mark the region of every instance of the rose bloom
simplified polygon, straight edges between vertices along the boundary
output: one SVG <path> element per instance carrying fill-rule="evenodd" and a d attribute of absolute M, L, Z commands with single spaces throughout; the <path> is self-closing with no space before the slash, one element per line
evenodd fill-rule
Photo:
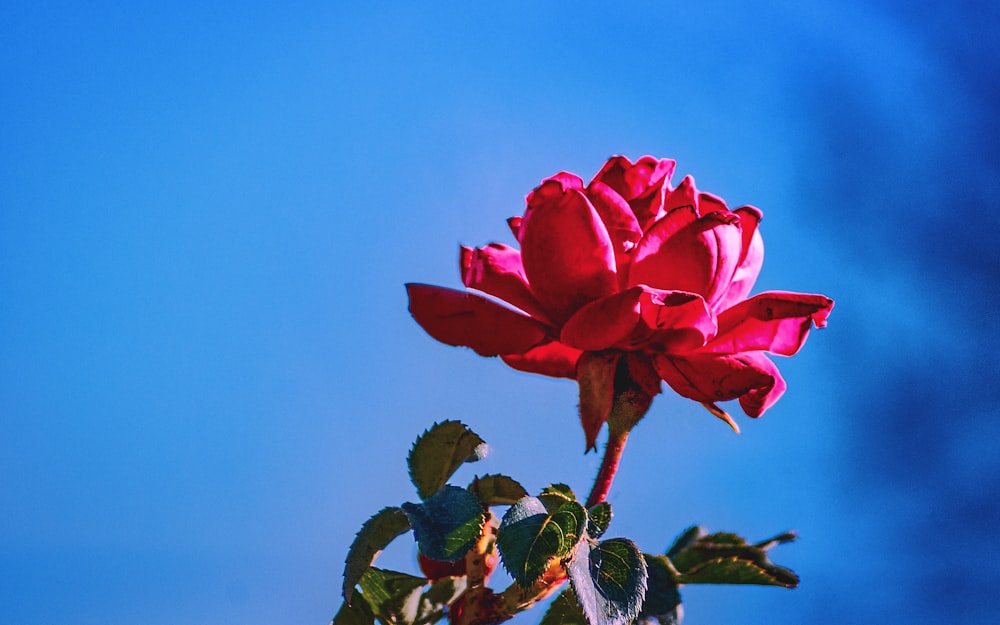
<path fill-rule="evenodd" d="M 481 248 L 460 247 L 460 268 L 463 285 L 486 295 L 421 284 L 407 284 L 411 315 L 434 338 L 449 345 L 470 347 L 482 356 L 499 356 L 514 369 L 580 381 L 581 415 L 589 449 L 593 445 L 623 381 L 651 397 L 659 392 L 661 379 L 679 394 L 704 404 L 713 414 L 736 426 L 716 402 L 737 399 L 747 416 L 758 417 L 777 401 L 787 386 L 766 352 L 790 357 L 801 348 L 812 325 L 823 327 L 834 303 L 826 296 L 773 291 L 747 298 L 763 264 L 763 242 L 757 227 L 762 213 L 751 205 L 730 210 L 721 198 L 697 190 L 691 175 L 671 187 L 675 161 L 645 156 L 634 162 L 613 156 L 586 186 L 578 176 L 564 172 L 547 179 L 527 196 L 525 215 L 507 220 L 521 250 L 496 242 Z"/>

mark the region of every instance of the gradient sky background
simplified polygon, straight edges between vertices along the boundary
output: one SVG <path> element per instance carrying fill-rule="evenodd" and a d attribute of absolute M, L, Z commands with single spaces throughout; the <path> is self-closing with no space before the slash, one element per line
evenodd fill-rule
<path fill-rule="evenodd" d="M 608 535 L 633 537 L 646 551 L 660 551 L 691 522 L 760 539 L 793 528 L 802 538 L 772 554 L 803 577 L 800 589 L 701 587 L 684 589 L 688 625 L 739 623 L 995 623 L 1000 513 L 1000 322 L 1000 126 L 1000 5 L 989 2 L 661 2 L 602 4 L 508 2 L 486 8 L 444 3 L 148 3 L 141 5 L 7 1 L 0 13 L 0 619 L 12 624 L 327 623 L 338 607 L 343 557 L 356 529 L 377 509 L 417 497 L 405 474 L 404 458 L 414 436 L 437 419 L 462 418 L 491 443 L 491 456 L 455 477 L 463 485 L 477 472 L 509 472 L 533 491 L 559 480 L 585 494 L 600 459 L 583 453 L 574 382 L 517 374 L 497 361 L 435 343 L 407 316 L 404 281 L 458 286 L 457 246 L 511 241 L 505 223 L 540 179 L 565 169 L 589 179 L 611 154 L 669 156 L 706 191 L 762 208 L 766 261 L 756 288 L 826 293 L 838 300 L 828 329 L 814 333 L 799 356 L 779 362 L 790 389 L 776 407 L 737 436 L 691 401 L 662 395 L 632 436 L 611 500 L 617 514 Z M 381 564 L 409 568 L 414 550 L 401 540 Z M 514 622 L 537 623 L 539 609 Z"/>

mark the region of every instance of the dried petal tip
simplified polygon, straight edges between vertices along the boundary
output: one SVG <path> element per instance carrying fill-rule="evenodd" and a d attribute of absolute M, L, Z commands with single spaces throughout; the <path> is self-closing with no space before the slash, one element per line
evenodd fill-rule
<path fill-rule="evenodd" d="M 729 425 L 736 434 L 740 434 L 740 430 L 737 424 L 728 413 L 720 408 L 715 403 L 702 402 L 702 405 L 712 414 Z"/>
<path fill-rule="evenodd" d="M 482 460 L 488 456 L 489 452 L 489 448 L 486 443 L 482 443 L 475 447 L 471 455 L 465 462 L 474 462 Z"/>

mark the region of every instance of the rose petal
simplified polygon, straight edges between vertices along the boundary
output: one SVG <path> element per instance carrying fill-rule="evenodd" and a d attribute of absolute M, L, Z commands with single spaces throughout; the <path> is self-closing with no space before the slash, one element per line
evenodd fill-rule
<path fill-rule="evenodd" d="M 532 196 L 547 183 L 552 182 L 558 183 L 565 192 L 572 189 L 583 191 L 584 187 L 582 179 L 575 174 L 563 171 L 543 180 L 541 185 L 526 196 L 526 200 L 528 204 L 532 203 Z"/>
<path fill-rule="evenodd" d="M 745 413 L 749 416 L 755 418 L 759 417 L 775 403 L 784 393 L 787 388 L 787 384 L 781 375 L 776 365 L 762 353 L 745 353 L 743 357 L 752 362 L 755 367 L 771 376 L 774 381 L 773 385 L 769 387 L 765 386 L 756 389 L 752 389 L 739 398 L 739 402 Z"/>
<path fill-rule="evenodd" d="M 531 291 L 551 318 L 558 323 L 564 322 L 575 312 L 586 303 L 617 291 L 616 266 L 612 242 L 599 215 L 581 191 L 574 188 L 565 191 L 561 181 L 550 179 L 529 195 L 528 207 L 520 228 L 523 265 Z"/>
<path fill-rule="evenodd" d="M 637 160 L 634 165 L 625 156 L 616 156 L 609 159 L 591 182 L 599 181 L 612 188 L 628 202 L 638 221 L 644 227 L 654 219 L 662 203 L 663 191 L 669 191 L 669 183 L 674 171 L 675 163 L 672 159 L 659 159 L 646 155 Z"/>
<path fill-rule="evenodd" d="M 514 236 L 516 240 L 520 241 L 520 230 L 522 222 L 522 217 L 515 216 L 507 219 L 507 223 L 510 230 Z"/>
<path fill-rule="evenodd" d="M 665 215 L 679 207 L 686 206 L 692 207 L 695 211 L 696 215 L 700 216 L 701 214 L 698 210 L 698 194 L 693 176 L 689 175 L 684 177 L 679 185 L 669 193 L 665 194 L 662 203 L 662 210 Z"/>
<path fill-rule="evenodd" d="M 592 181 L 599 181 L 611 187 L 628 201 L 646 194 L 652 188 L 657 188 L 672 176 L 676 162 L 671 159 L 657 159 L 649 155 L 639 158 L 633 165 L 627 157 L 621 155 L 610 157 Z"/>
<path fill-rule="evenodd" d="M 580 176 L 567 172 L 560 172 L 550 177 L 545 179 L 535 188 L 525 196 L 525 200 L 527 208 L 524 217 L 518 221 L 518 228 L 522 227 L 532 207 L 551 204 L 560 202 L 565 194 L 572 190 L 583 191 L 584 187 Z M 514 218 L 510 218 L 508 224 Z M 520 239 L 520 233 L 516 234 Z"/>
<path fill-rule="evenodd" d="M 713 212 L 695 220 L 693 207 L 686 205 L 674 209 L 647 231 L 635 250 L 628 280 L 629 285 L 644 284 L 659 289 L 693 292 L 703 296 L 711 307 L 721 298 L 728 288 L 735 272 L 742 245 L 738 217 L 730 212 Z"/>
<path fill-rule="evenodd" d="M 653 254 L 669 239 L 685 228 L 698 221 L 698 215 L 693 205 L 684 205 L 672 210 L 648 229 L 638 244 L 633 257 L 633 264 L 646 256 Z"/>
<path fill-rule="evenodd" d="M 586 440 L 585 451 L 596 450 L 597 435 L 609 416 L 614 399 L 616 371 L 622 352 L 585 352 L 578 361 L 577 378 L 579 385 L 579 403 L 580 417 Z"/>
<path fill-rule="evenodd" d="M 642 230 L 635 216 L 627 202 L 614 189 L 599 181 L 593 181 L 585 192 L 605 226 L 612 241 L 616 260 L 617 271 L 620 279 L 624 278 L 627 273 L 626 267 L 632 260 L 628 253 L 642 237 Z"/>
<path fill-rule="evenodd" d="M 760 352 L 725 355 L 697 353 L 681 356 L 656 355 L 652 358 L 654 366 L 663 379 L 680 395 L 704 403 L 711 403 L 739 398 L 741 405 L 748 416 L 757 417 L 773 404 L 785 390 L 785 384 L 775 366 Z"/>
<path fill-rule="evenodd" d="M 638 286 L 592 302 L 581 308 L 562 328 L 560 339 L 565 344 L 585 350 L 596 351 L 612 348 L 635 350 L 643 347 L 663 351 L 690 351 L 704 345 L 707 338 L 714 335 L 716 330 L 715 319 L 702 297 L 694 293 L 658 290 L 643 286 Z"/>
<path fill-rule="evenodd" d="M 667 353 L 682 353 L 696 349 L 704 345 L 708 338 L 715 335 L 717 328 L 717 322 L 706 301 L 698 294 L 679 291 L 663 291 L 648 288 L 640 301 L 642 320 L 651 332 L 642 345 L 647 349 L 654 349 Z"/>
<path fill-rule="evenodd" d="M 449 345 L 470 347 L 480 355 L 521 354 L 545 340 L 546 332 L 542 324 L 528 317 L 481 297 L 460 291 L 429 285 L 411 283 L 406 285 L 409 298 L 409 310 L 416 321 L 434 338 Z"/>
<path fill-rule="evenodd" d="M 581 308 L 564 325 L 560 334 L 560 341 L 570 346 L 584 350 L 598 351 L 610 348 L 626 340 L 633 331 L 640 320 L 640 308 L 639 301 L 643 293 L 643 287 L 636 287 L 626 291 L 593 301 Z"/>
<path fill-rule="evenodd" d="M 525 278 L 519 251 L 506 245 L 498 243 L 492 243 L 483 248 L 470 248 L 460 245 L 460 268 L 462 280 L 466 287 L 481 291 L 505 301 L 527 313 L 538 321 L 551 325 L 551 321 L 547 317 L 536 299 L 531 293 Z"/>
<path fill-rule="evenodd" d="M 698 192 L 698 202 L 697 206 L 699 214 L 703 216 L 715 212 L 721 212 L 728 213 L 730 212 L 726 204 L 723 199 L 711 193 L 703 192 Z"/>
<path fill-rule="evenodd" d="M 718 316 L 719 332 L 701 351 L 719 354 L 729 354 L 751 351 L 766 351 L 787 356 L 795 354 L 804 343 L 812 324 L 823 328 L 833 306 L 833 300 L 825 296 L 783 292 L 766 292 L 755 296 L 724 311 Z"/>
<path fill-rule="evenodd" d="M 512 368 L 522 371 L 556 377 L 575 379 L 577 363 L 583 352 L 565 345 L 556 341 L 551 341 L 532 348 L 522 354 L 509 354 L 501 355 L 502 360 Z"/>
<path fill-rule="evenodd" d="M 761 235 L 756 226 L 759 219 L 759 211 L 750 207 L 743 207 L 734 212 L 740 216 L 740 221 L 743 249 L 740 263 L 735 272 L 728 288 L 714 305 L 714 310 L 724 310 L 745 299 L 751 290 L 759 274 L 763 262 L 764 248 Z M 757 219 L 750 213 L 743 209 L 752 209 L 757 212 Z"/>
<path fill-rule="evenodd" d="M 759 240 L 758 227 L 763 213 L 755 207 L 749 205 L 745 205 L 734 210 L 733 213 L 739 216 L 739 220 L 741 231 L 741 236 L 742 250 L 739 262 L 742 266 L 753 245 L 753 241 L 755 237 Z"/>

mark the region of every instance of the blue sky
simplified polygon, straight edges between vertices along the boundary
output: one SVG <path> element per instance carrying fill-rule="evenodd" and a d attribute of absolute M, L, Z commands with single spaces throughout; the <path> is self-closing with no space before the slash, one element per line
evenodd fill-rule
<path fill-rule="evenodd" d="M 702 587 L 684 589 L 688 623 L 779 623 L 990 622 L 998 569 L 1000 391 L 995 382 L 1000 342 L 1000 218 L 994 208 L 1000 183 L 998 8 L 986 3 L 883 3 L 628 3 L 610 12 L 606 5 L 519 2 L 460 9 L 439 4 L 145 4 L 9 2 L 0 10 L 0 583 L 0 614 L 7 623 L 327 622 L 337 609 L 342 559 L 357 527 L 379 508 L 415 498 L 403 461 L 414 435 L 437 419 L 461 418 L 492 444 L 488 459 L 459 473 L 507 472 L 533 490 L 558 480 L 586 492 L 599 458 L 583 454 L 573 382 L 529 376 L 428 338 L 407 315 L 404 281 L 458 286 L 457 246 L 511 241 L 504 220 L 523 211 L 523 197 L 540 179 L 564 169 L 589 178 L 611 154 L 670 156 L 708 192 L 762 208 L 766 259 L 757 288 L 827 293 L 838 301 L 827 329 L 813 334 L 801 354 L 779 362 L 790 389 L 776 407 L 736 436 L 696 405 L 665 393 L 633 434 L 611 499 L 616 515 L 610 530 L 656 552 L 692 522 L 758 539 L 792 528 L 803 538 L 773 554 L 803 576 L 800 589 Z M 414 552 L 405 544 L 386 553 L 384 563 L 409 568 Z M 514 622 L 538 622 L 538 610 Z"/>

